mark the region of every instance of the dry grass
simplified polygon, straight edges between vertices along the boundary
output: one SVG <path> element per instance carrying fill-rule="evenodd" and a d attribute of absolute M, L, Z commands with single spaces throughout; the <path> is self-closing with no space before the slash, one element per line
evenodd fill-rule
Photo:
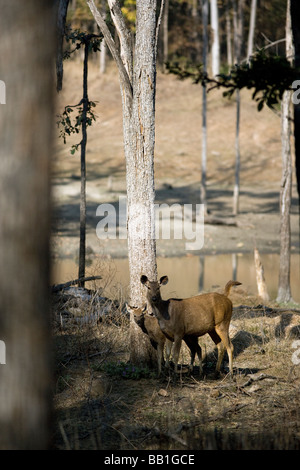
<path fill-rule="evenodd" d="M 225 361 L 225 373 L 217 380 L 214 376 L 216 353 L 209 337 L 200 338 L 200 343 L 206 354 L 204 367 L 205 379 L 199 380 L 197 375 L 198 367 L 194 367 L 194 375 L 189 376 L 184 365 L 189 362 L 189 353 L 183 345 L 180 360 L 183 365 L 181 374 L 175 380 L 172 371 L 167 371 L 162 379 L 157 379 L 154 372 L 135 368 L 134 372 L 128 363 L 129 351 L 129 320 L 122 309 L 123 301 L 113 305 L 107 300 L 97 304 L 98 311 L 109 310 L 110 314 L 97 323 L 93 315 L 89 324 L 86 320 L 88 311 L 92 316 L 95 309 L 95 292 L 92 300 L 72 300 L 54 305 L 54 334 L 56 371 L 55 384 L 55 395 L 56 423 L 53 439 L 53 447 L 59 449 L 102 449 L 111 450 L 138 449 L 151 450 L 245 449 L 300 449 L 300 365 L 293 364 L 291 343 L 299 331 L 299 314 L 287 311 L 279 314 L 258 310 L 252 307 L 239 309 L 235 308 L 232 323 L 231 335 L 235 350 L 234 365 L 236 378 L 232 382 L 226 374 L 227 366 Z M 235 305 L 245 305 L 245 300 L 250 300 L 242 290 L 236 291 L 233 301 Z"/>

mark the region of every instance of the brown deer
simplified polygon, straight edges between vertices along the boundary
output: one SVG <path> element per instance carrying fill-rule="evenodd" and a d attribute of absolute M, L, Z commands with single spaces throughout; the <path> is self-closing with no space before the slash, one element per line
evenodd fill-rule
<path fill-rule="evenodd" d="M 162 375 L 161 374 L 161 366 L 164 361 L 164 348 L 166 345 L 166 361 L 165 366 L 168 367 L 172 346 L 172 342 L 168 340 L 161 330 L 159 326 L 157 318 L 153 315 L 147 314 L 147 305 L 143 306 L 145 308 L 133 307 L 127 304 L 126 305 L 127 311 L 133 314 L 133 317 L 138 326 L 142 329 L 142 331 L 148 335 L 152 345 L 157 351 L 158 376 Z"/>
<path fill-rule="evenodd" d="M 135 321 L 142 331 L 148 335 L 151 343 L 154 348 L 157 349 L 158 369 L 158 374 L 160 377 L 161 371 L 161 365 L 164 360 L 163 350 L 166 345 L 166 360 L 165 367 L 169 367 L 169 361 L 174 339 L 171 335 L 167 336 L 163 333 L 160 327 L 156 316 L 147 312 L 147 304 L 142 308 L 136 307 L 132 307 L 127 304 L 125 305 L 129 313 L 132 313 Z M 197 337 L 185 337 L 183 338 L 190 350 L 191 359 L 190 370 L 192 370 L 196 353 L 198 355 L 200 363 L 202 363 L 201 358 L 201 349 L 198 343 Z"/>
<path fill-rule="evenodd" d="M 229 337 L 229 326 L 232 314 L 232 303 L 228 297 L 230 290 L 232 286 L 241 285 L 239 281 L 229 281 L 225 287 L 224 294 L 214 293 L 203 294 L 184 299 L 174 299 L 162 300 L 160 292 L 160 286 L 168 284 L 168 276 L 161 277 L 159 281 L 149 281 L 146 275 L 141 275 L 141 283 L 148 288 L 147 298 L 159 323 L 160 328 L 166 336 L 174 340 L 173 353 L 173 357 L 176 373 L 182 339 L 190 341 L 193 339 L 208 333 L 216 345 L 218 350 L 218 358 L 216 368 L 216 374 L 220 373 L 219 372 L 226 347 L 229 360 L 229 368 L 231 376 L 233 375 L 233 346 Z M 202 372 L 202 366 L 201 355 L 198 354 L 200 365 L 200 375 Z"/>

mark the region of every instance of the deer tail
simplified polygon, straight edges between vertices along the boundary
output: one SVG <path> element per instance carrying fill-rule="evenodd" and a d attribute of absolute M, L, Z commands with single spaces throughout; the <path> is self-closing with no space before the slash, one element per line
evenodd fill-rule
<path fill-rule="evenodd" d="M 230 280 L 226 285 L 224 291 L 224 295 L 228 297 L 229 294 L 232 286 L 236 286 L 241 285 L 241 283 L 237 281 Z"/>

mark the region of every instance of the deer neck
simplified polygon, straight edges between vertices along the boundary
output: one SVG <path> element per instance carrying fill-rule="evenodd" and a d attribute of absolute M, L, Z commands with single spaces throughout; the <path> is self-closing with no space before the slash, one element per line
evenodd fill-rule
<path fill-rule="evenodd" d="M 170 318 L 168 310 L 169 308 L 169 303 L 168 299 L 167 301 L 160 299 L 159 301 L 154 304 L 152 302 L 152 308 L 155 314 L 155 315 L 158 319 L 159 320 L 169 320 Z"/>

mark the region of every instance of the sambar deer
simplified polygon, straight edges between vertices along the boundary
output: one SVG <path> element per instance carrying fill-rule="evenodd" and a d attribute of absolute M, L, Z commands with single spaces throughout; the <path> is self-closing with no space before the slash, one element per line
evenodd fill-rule
<path fill-rule="evenodd" d="M 162 375 L 161 374 L 161 366 L 164 361 L 164 348 L 166 348 L 166 361 L 165 366 L 168 367 L 172 346 L 172 342 L 166 338 L 159 326 L 157 318 L 153 315 L 147 314 L 147 305 L 142 308 L 137 307 L 126 304 L 127 311 L 133 314 L 133 317 L 138 326 L 142 329 L 142 331 L 148 335 L 151 343 L 153 347 L 157 350 L 157 354 L 158 376 Z"/>
<path fill-rule="evenodd" d="M 161 365 L 164 361 L 164 346 L 166 350 L 166 358 L 165 367 L 169 367 L 169 361 L 171 354 L 174 339 L 171 335 L 167 336 L 161 330 L 158 320 L 155 315 L 147 313 L 147 304 L 142 308 L 131 306 L 126 303 L 127 312 L 132 313 L 135 321 L 142 331 L 147 334 L 153 347 L 157 350 L 158 370 L 158 376 L 161 376 Z M 199 360 L 201 363 L 201 349 L 198 343 L 198 337 L 191 337 L 183 338 L 190 350 L 191 359 L 190 368 L 192 370 L 193 365 L 196 353 L 198 354 Z"/>
<path fill-rule="evenodd" d="M 229 367 L 230 375 L 233 376 L 233 347 L 229 335 L 229 329 L 232 313 L 232 303 L 228 296 L 232 286 L 242 285 L 237 281 L 229 281 L 225 287 L 224 294 L 214 293 L 207 293 L 184 299 L 179 299 L 173 298 L 166 300 L 162 299 L 159 286 L 168 284 L 168 276 L 161 277 L 159 281 L 149 281 L 146 275 L 141 275 L 141 283 L 148 288 L 147 298 L 159 323 L 162 332 L 168 337 L 174 340 L 173 353 L 173 358 L 175 365 L 175 372 L 177 372 L 178 366 L 178 361 L 182 340 L 197 338 L 208 333 L 216 345 L 218 350 L 218 358 L 216 368 L 216 374 L 219 373 L 224 354 L 226 348 L 229 360 Z M 200 374 L 202 374 L 202 362 L 200 356 Z"/>

